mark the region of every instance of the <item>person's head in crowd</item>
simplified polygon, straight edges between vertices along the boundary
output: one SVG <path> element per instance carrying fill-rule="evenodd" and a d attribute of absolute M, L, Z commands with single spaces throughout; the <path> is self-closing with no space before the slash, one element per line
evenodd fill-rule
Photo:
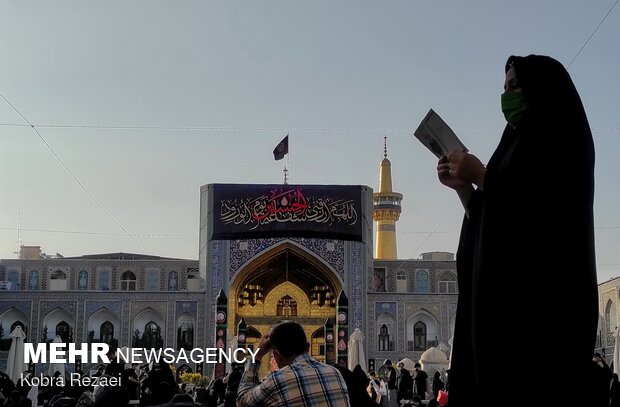
<path fill-rule="evenodd" d="M 307 338 L 302 326 L 294 321 L 284 321 L 274 326 L 269 335 L 269 345 L 273 356 L 278 366 L 283 367 L 288 366 L 297 357 L 307 352 Z"/>
<path fill-rule="evenodd" d="M 418 371 L 422 368 L 421 367 L 420 363 L 417 363 L 417 361 L 414 365 L 414 370 Z"/>
<path fill-rule="evenodd" d="M 402 370 L 403 368 L 404 370 L 404 363 L 402 362 L 398 362 L 397 364 L 397 368 Z"/>
<path fill-rule="evenodd" d="M 170 401 L 170 404 L 183 404 L 194 405 L 194 401 L 192 397 L 188 394 L 184 393 L 181 393 L 174 395 Z"/>
<path fill-rule="evenodd" d="M 391 367 L 392 365 L 392 363 L 390 359 L 386 359 L 383 364 L 383 365 L 387 367 Z"/>

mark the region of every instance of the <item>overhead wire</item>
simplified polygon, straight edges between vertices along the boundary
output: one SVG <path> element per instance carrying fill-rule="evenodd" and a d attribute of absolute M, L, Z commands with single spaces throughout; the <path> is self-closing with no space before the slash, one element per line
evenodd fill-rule
<path fill-rule="evenodd" d="M 123 233 L 111 233 L 107 232 L 85 231 L 64 230 L 52 229 L 30 228 L 0 227 L 0 230 L 9 231 L 35 232 L 85 235 L 102 236 L 127 236 Z M 134 233 L 133 237 L 144 238 L 194 238 L 194 235 L 184 234 L 146 233 L 148 234 Z M 409 234 L 456 234 L 461 232 L 455 230 L 449 231 L 436 231 L 437 227 L 434 231 L 400 231 L 397 233 L 406 235 Z M 595 230 L 615 230 L 620 229 L 620 226 L 605 226 L 601 227 L 596 227 Z"/>
<path fill-rule="evenodd" d="M 310 127 L 260 127 L 206 126 L 165 126 L 129 125 L 125 126 L 121 125 L 94 125 L 86 124 L 82 125 L 66 124 L 34 124 L 30 125 L 13 123 L 0 123 L 0 126 L 7 127 L 30 127 L 56 129 L 82 129 L 105 130 L 139 130 L 192 132 L 203 131 L 244 132 L 272 132 L 293 131 L 297 132 L 332 133 L 405 133 L 409 134 L 413 133 L 415 129 L 411 128 L 391 128 L 386 129 L 378 128 L 332 128 Z M 464 133 L 485 133 L 500 132 L 504 129 L 496 128 L 455 128 L 454 131 Z M 592 128 L 591 131 L 596 132 L 620 132 L 620 127 L 607 127 L 603 128 Z"/>
<path fill-rule="evenodd" d="M 598 30 L 602 25 L 607 18 L 611 13 L 620 0 L 616 0 L 609 10 L 602 19 L 595 29 L 590 35 L 576 54 L 570 62 L 567 67 L 567 69 L 569 68 L 578 57 L 588 44 Z"/>
<path fill-rule="evenodd" d="M 141 247 L 133 235 L 113 217 L 110 213 L 88 190 L 72 171 L 64 162 L 51 146 L 41 134 L 32 122 L 15 107 L 4 95 L 0 94 L 0 97 L 29 125 L 66 171 L 79 186 L 87 195 L 104 213 L 113 222 L 130 237 L 141 253 L 144 253 Z"/>
<path fill-rule="evenodd" d="M 77 231 L 65 230 L 47 229 L 25 228 L 4 227 L 0 227 L 0 230 L 28 232 L 54 233 L 73 234 L 84 235 L 107 236 L 126 236 L 126 234 L 122 233 L 92 232 L 88 231 Z M 191 238 L 195 237 L 194 235 L 172 234 L 133 234 L 134 237 L 138 237 L 142 238 L 147 237 L 154 237 L 177 238 Z"/>

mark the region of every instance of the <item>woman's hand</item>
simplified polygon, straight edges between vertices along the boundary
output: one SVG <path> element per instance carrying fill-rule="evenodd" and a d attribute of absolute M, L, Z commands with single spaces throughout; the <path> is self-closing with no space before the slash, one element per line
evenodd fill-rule
<path fill-rule="evenodd" d="M 439 181 L 444 185 L 457 191 L 462 190 L 466 188 L 471 185 L 471 184 L 455 176 L 450 173 L 450 165 L 449 161 L 447 157 L 443 156 L 439 161 L 437 166 L 437 170 Z"/>
<path fill-rule="evenodd" d="M 467 184 L 475 184 L 479 189 L 483 188 L 486 169 L 477 157 L 471 154 L 461 151 L 451 151 L 447 158 L 447 171 L 448 175 L 447 180 L 452 182 L 452 184 L 457 184 L 451 179 L 455 178 Z M 441 168 L 445 171 L 446 166 Z M 444 185 L 451 186 L 446 184 Z"/>

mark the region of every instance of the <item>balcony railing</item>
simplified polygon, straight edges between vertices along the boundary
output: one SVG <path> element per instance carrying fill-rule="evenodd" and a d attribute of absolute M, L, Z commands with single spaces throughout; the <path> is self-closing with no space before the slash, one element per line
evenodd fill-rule
<path fill-rule="evenodd" d="M 416 349 L 414 345 L 414 341 L 408 340 L 407 343 L 407 351 L 424 351 L 432 347 L 437 347 L 440 341 L 436 340 L 427 340 L 426 342 L 426 346 L 420 346 L 420 347 Z"/>
<path fill-rule="evenodd" d="M 7 281 L 0 281 L 0 291 L 16 291 L 20 289 L 19 286 L 19 284 L 13 282 Z"/>

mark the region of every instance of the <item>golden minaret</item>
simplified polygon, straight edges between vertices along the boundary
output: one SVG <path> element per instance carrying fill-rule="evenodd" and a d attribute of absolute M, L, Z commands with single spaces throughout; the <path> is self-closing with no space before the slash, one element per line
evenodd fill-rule
<path fill-rule="evenodd" d="M 391 163 L 387 157 L 387 137 L 384 137 L 384 157 L 380 165 L 380 175 L 379 192 L 373 193 L 373 219 L 377 222 L 376 233 L 375 259 L 393 260 L 397 258 L 396 223 L 399 219 L 401 212 L 401 202 L 404 195 L 392 191 Z"/>

